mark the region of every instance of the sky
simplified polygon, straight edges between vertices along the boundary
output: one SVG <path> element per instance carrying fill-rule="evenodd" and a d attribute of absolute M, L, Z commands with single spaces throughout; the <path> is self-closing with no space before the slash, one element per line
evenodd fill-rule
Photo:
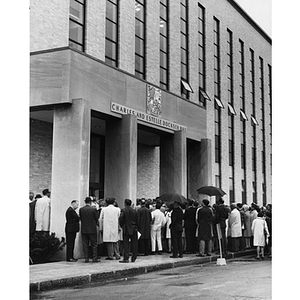
<path fill-rule="evenodd" d="M 271 38 L 272 36 L 272 0 L 235 0 L 251 17 Z"/>

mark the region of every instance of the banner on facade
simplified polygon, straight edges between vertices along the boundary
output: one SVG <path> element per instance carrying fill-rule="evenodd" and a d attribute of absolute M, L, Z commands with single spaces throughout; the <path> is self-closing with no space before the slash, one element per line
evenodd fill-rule
<path fill-rule="evenodd" d="M 131 114 L 136 116 L 138 120 L 139 120 L 156 125 L 162 127 L 175 131 L 186 130 L 186 127 L 170 121 L 150 115 L 146 113 L 138 111 L 134 109 L 112 102 L 111 103 L 111 111 L 117 113 L 124 115 Z"/>

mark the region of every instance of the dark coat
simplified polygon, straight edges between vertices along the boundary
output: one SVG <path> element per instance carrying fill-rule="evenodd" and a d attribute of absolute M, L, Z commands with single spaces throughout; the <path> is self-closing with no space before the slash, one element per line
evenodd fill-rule
<path fill-rule="evenodd" d="M 29 203 L 29 213 L 30 217 L 29 222 L 30 233 L 34 233 L 36 228 L 35 215 L 35 208 L 37 200 L 33 200 L 33 201 Z"/>
<path fill-rule="evenodd" d="M 141 234 L 140 240 L 141 239 L 150 239 L 150 231 L 151 227 L 150 224 L 152 219 L 150 210 L 147 207 L 143 206 L 137 211 L 138 213 L 138 229 Z"/>
<path fill-rule="evenodd" d="M 183 219 L 183 213 L 182 209 L 178 207 L 179 208 L 174 208 L 171 215 L 171 220 L 170 229 L 178 231 L 183 231 L 182 221 Z"/>
<path fill-rule="evenodd" d="M 98 215 L 96 210 L 95 207 L 94 207 L 87 205 L 79 209 L 79 215 L 81 222 L 81 233 L 97 233 Z"/>
<path fill-rule="evenodd" d="M 196 221 L 196 213 L 197 209 L 194 207 L 189 207 L 185 210 L 184 217 L 184 225 L 185 229 L 191 230 L 195 230 L 197 226 Z"/>
<path fill-rule="evenodd" d="M 65 215 L 66 219 L 65 232 L 79 232 L 79 223 L 80 219 L 78 215 L 75 210 L 71 207 L 69 207 L 66 212 Z"/>
<path fill-rule="evenodd" d="M 229 216 L 230 209 L 223 204 L 221 204 L 216 206 L 215 223 L 218 224 L 220 224 L 220 227 L 225 228 L 226 226 L 226 219 L 228 219 L 228 214 Z"/>
<path fill-rule="evenodd" d="M 132 235 L 134 231 L 137 231 L 138 229 L 138 214 L 136 210 L 135 210 L 130 206 L 124 206 L 126 207 L 121 210 L 121 214 L 119 218 L 119 223 L 123 230 L 123 234 Z"/>
<path fill-rule="evenodd" d="M 199 225 L 198 232 L 198 236 L 199 240 L 202 240 L 207 241 L 212 239 L 212 235 L 211 228 L 213 213 L 212 214 L 212 209 L 207 206 L 204 206 L 198 210 L 197 219 L 197 221 Z"/>

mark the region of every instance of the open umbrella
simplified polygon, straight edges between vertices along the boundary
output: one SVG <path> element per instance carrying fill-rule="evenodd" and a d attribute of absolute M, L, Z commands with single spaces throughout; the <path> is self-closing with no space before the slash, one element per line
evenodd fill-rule
<path fill-rule="evenodd" d="M 176 193 L 166 193 L 164 194 L 159 197 L 163 202 L 170 203 L 175 203 L 173 202 L 177 201 L 181 203 L 185 203 L 183 202 L 187 203 L 188 202 L 186 198 L 180 194 Z"/>
<path fill-rule="evenodd" d="M 226 194 L 223 190 L 217 187 L 213 186 L 204 186 L 202 187 L 197 190 L 199 194 L 204 194 L 210 196 L 222 196 Z"/>

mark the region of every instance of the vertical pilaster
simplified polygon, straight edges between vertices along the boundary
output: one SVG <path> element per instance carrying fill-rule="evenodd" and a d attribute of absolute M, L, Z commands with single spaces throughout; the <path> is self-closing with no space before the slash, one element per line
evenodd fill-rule
<path fill-rule="evenodd" d="M 71 106 L 58 107 L 54 107 L 53 132 L 52 176 L 51 197 L 51 220 L 50 231 L 55 232 L 58 237 L 65 236 L 65 212 L 70 205 L 71 200 L 79 200 L 80 206 L 84 206 L 84 198 L 88 195 L 89 181 L 90 145 L 90 133 L 91 113 L 88 101 L 81 99 L 75 99 Z M 81 250 L 79 243 L 80 237 L 76 239 L 75 252 L 75 256 L 80 256 Z"/>
<path fill-rule="evenodd" d="M 126 0 L 119 1 L 119 24 L 122 24 L 119 28 L 119 67 L 123 70 L 132 74 L 136 73 L 135 72 L 135 5 L 135 1 Z"/>

